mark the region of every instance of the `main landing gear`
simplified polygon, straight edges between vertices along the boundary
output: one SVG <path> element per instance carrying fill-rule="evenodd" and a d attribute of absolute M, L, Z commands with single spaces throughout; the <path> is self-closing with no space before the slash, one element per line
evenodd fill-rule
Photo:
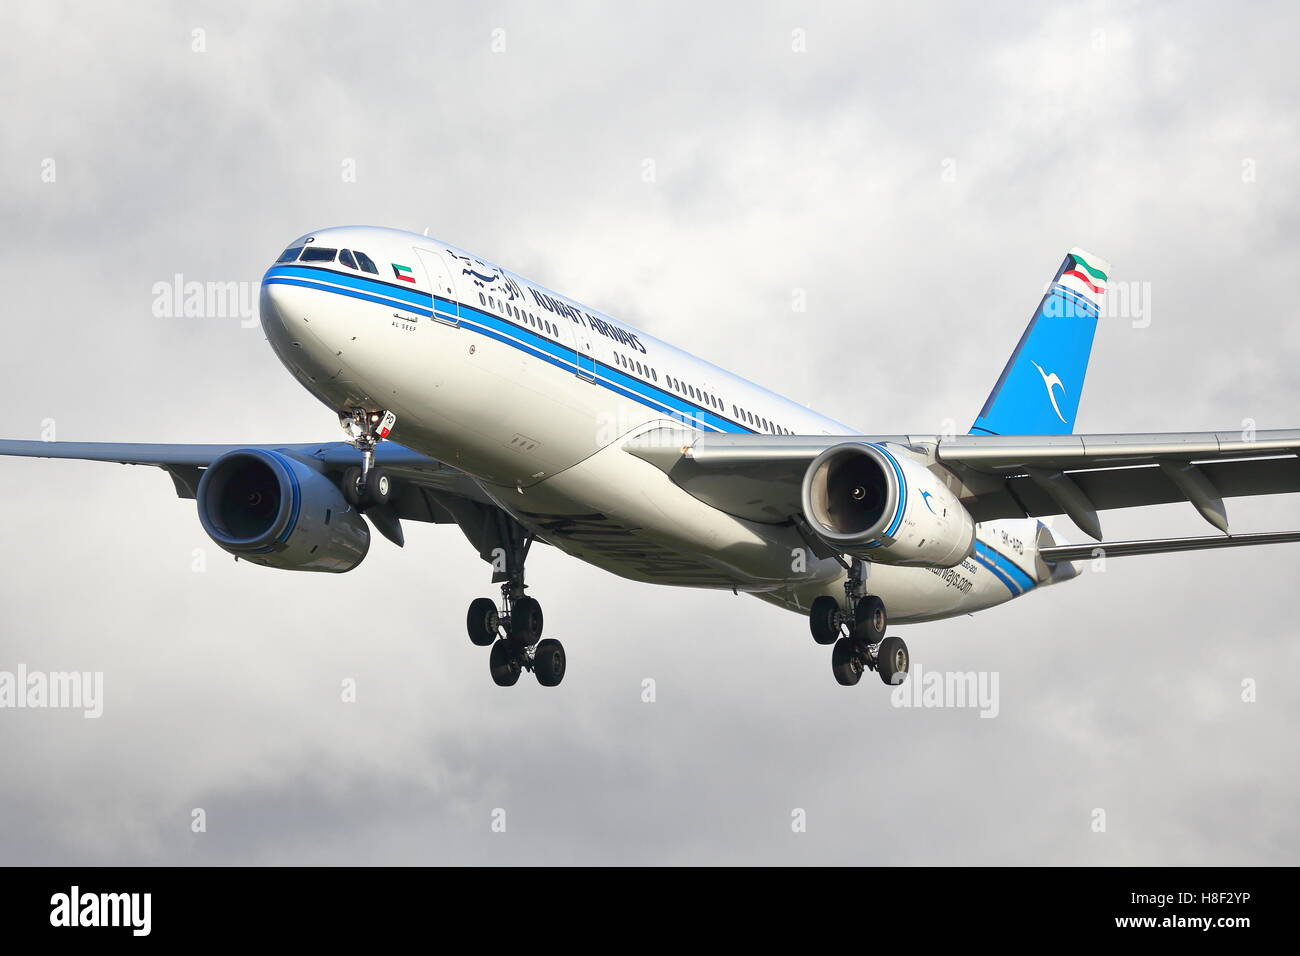
<path fill-rule="evenodd" d="M 505 569 L 493 578 L 502 581 L 500 608 L 491 598 L 479 598 L 470 603 L 467 615 L 467 629 L 471 642 L 478 646 L 491 646 L 490 671 L 493 681 L 500 686 L 511 686 L 517 682 L 522 671 L 531 671 L 543 687 L 557 686 L 565 676 L 566 660 L 563 644 L 553 639 L 541 640 L 544 618 L 540 602 L 525 594 L 524 565 L 533 537 L 503 514 L 502 549 Z"/>
<path fill-rule="evenodd" d="M 362 453 L 362 464 L 345 469 L 341 485 L 342 492 L 348 503 L 361 510 L 374 506 L 387 504 L 391 494 L 391 481 L 383 468 L 375 464 L 375 449 L 379 442 L 386 439 L 396 422 L 396 415 L 390 411 L 368 411 L 359 407 L 339 413 L 339 420 L 350 441 Z"/>
<path fill-rule="evenodd" d="M 813 603 L 810 614 L 810 629 L 815 642 L 824 645 L 832 645 L 832 671 L 838 683 L 848 686 L 856 685 L 866 669 L 875 670 L 885 684 L 897 684 L 906 679 L 910 660 L 905 642 L 899 637 L 886 637 L 887 615 L 884 604 L 878 596 L 863 594 L 863 561 L 853 558 L 845 585 L 844 604 L 829 596 L 818 597 Z"/>

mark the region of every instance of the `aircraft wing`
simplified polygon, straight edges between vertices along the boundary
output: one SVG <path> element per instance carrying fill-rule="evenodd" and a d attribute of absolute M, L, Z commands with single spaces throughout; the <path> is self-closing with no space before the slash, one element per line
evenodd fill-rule
<path fill-rule="evenodd" d="M 703 435 L 666 428 L 642 434 L 624 445 L 627 451 L 659 467 L 684 489 L 721 510 L 755 521 L 784 522 L 800 514 L 802 477 L 812 459 L 829 447 L 846 442 L 889 443 L 908 451 L 929 467 L 942 467 L 957 477 L 959 497 L 976 521 L 1065 514 L 1094 538 L 1102 537 L 1098 511 L 1185 501 L 1221 532 L 1229 532 L 1224 498 L 1300 491 L 1300 429 L 1268 431 L 1026 436 L 967 435 L 957 436 L 815 436 Z"/>
<path fill-rule="evenodd" d="M 327 475 L 340 475 L 347 467 L 361 464 L 361 454 L 348 443 L 240 445 L 57 442 L 0 440 L 0 456 L 85 460 L 157 467 L 171 475 L 178 497 L 194 498 L 203 469 L 227 452 L 254 447 L 285 453 L 311 464 Z M 397 518 L 426 522 L 449 523 L 456 520 L 447 505 L 454 511 L 462 502 L 491 503 L 469 476 L 440 462 L 392 442 L 382 442 L 376 448 L 376 462 L 383 465 L 394 483 L 390 509 Z M 388 537 L 390 529 L 381 529 Z"/>

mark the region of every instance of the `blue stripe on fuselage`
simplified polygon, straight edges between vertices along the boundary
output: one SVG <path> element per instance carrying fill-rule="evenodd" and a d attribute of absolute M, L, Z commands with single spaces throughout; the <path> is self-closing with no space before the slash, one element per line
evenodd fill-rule
<path fill-rule="evenodd" d="M 296 286 L 334 293 L 381 305 L 392 306 L 428 317 L 432 315 L 430 310 L 400 299 L 390 298 L 362 292 L 358 290 L 345 289 L 321 284 L 317 282 L 283 276 L 264 277 L 263 284 L 279 284 Z"/>
<path fill-rule="evenodd" d="M 264 281 L 272 277 L 289 277 L 333 284 L 381 295 L 428 308 L 431 300 L 430 294 L 414 287 L 408 287 L 365 277 L 338 272 L 330 269 L 298 266 L 277 266 L 271 268 L 264 277 Z"/>
<path fill-rule="evenodd" d="M 714 413 L 694 405 L 664 390 L 632 377 L 605 363 L 594 361 L 596 384 L 667 413 L 693 427 L 703 427 L 725 432 L 746 432 L 750 430 Z M 578 368 L 574 349 L 551 340 L 482 310 L 462 304 L 459 308 L 462 326 L 470 327 L 497 340 L 520 347 L 576 374 Z"/>
<path fill-rule="evenodd" d="M 1036 581 L 1007 557 L 981 541 L 976 541 L 974 556 L 976 561 L 989 570 L 1010 590 L 1013 596 L 1019 596 L 1036 586 Z"/>
<path fill-rule="evenodd" d="M 574 349 L 475 307 L 432 296 L 415 289 L 408 290 L 387 283 L 319 268 L 277 265 L 266 273 L 262 284 L 282 284 L 314 289 L 387 306 L 393 306 L 428 317 L 432 315 L 429 305 L 436 304 L 439 312 L 458 315 L 462 326 L 576 374 L 578 370 Z M 674 394 L 628 375 L 615 367 L 593 360 L 596 384 L 676 418 L 691 427 L 730 433 L 750 433 L 754 430 L 694 404 Z"/>

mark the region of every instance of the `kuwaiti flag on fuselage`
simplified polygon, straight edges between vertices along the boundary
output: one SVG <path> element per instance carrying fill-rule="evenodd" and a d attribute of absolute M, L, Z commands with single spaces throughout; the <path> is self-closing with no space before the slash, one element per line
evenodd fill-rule
<path fill-rule="evenodd" d="M 1075 247 L 1065 257 L 970 431 L 974 434 L 1007 435 L 1067 435 L 1073 433 L 1102 300 L 1109 278 L 1110 266 L 1103 259 Z"/>

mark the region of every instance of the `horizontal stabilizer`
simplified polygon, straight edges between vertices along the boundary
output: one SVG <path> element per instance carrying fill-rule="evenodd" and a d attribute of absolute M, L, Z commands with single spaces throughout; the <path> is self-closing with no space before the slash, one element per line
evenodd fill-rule
<path fill-rule="evenodd" d="M 1278 532 L 1274 533 L 1262 533 L 1140 540 L 1043 547 L 1039 549 L 1040 556 L 1048 563 L 1089 560 L 1097 556 L 1113 557 L 1189 551 L 1218 548 L 1300 542 L 1300 532 Z"/>

